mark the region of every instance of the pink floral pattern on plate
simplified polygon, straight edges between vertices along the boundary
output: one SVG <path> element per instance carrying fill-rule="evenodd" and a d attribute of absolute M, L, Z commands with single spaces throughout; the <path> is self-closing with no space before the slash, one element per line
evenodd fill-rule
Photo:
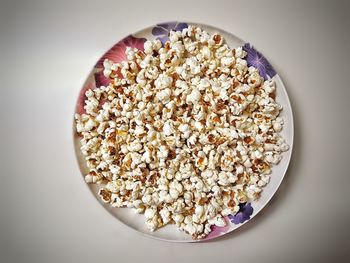
<path fill-rule="evenodd" d="M 76 113 L 81 114 L 85 113 L 84 104 L 86 97 L 85 92 L 90 89 L 94 89 L 96 88 L 95 81 L 93 80 L 87 80 L 85 84 L 81 90 L 79 94 L 79 95 L 76 107 Z"/>
<path fill-rule="evenodd" d="M 144 38 L 137 38 L 131 35 L 129 35 L 115 45 L 102 56 L 98 61 L 95 66 L 95 68 L 100 69 L 94 74 L 95 76 L 96 85 L 97 87 L 102 86 L 107 86 L 110 82 L 110 80 L 103 75 L 103 63 L 105 59 L 109 59 L 115 63 L 121 62 L 128 59 L 127 58 L 125 53 L 126 47 L 129 47 L 136 48 L 143 51 L 144 49 L 144 42 L 147 40 Z"/>
<path fill-rule="evenodd" d="M 227 225 L 222 227 L 214 226 L 216 225 L 211 226 L 211 230 L 213 230 L 204 238 L 207 240 L 215 238 L 223 235 L 229 231 L 230 229 L 230 220 L 229 222 L 228 217 L 224 217 L 226 224 Z"/>
<path fill-rule="evenodd" d="M 126 54 L 125 53 L 126 47 L 136 48 L 143 51 L 144 49 L 144 42 L 147 40 L 144 38 L 139 38 L 129 35 L 120 41 L 107 51 L 98 61 L 95 65 L 93 72 L 93 78 L 91 79 L 89 78 L 80 92 L 77 104 L 76 111 L 77 113 L 81 114 L 85 112 L 84 106 L 84 102 L 86 98 L 85 93 L 88 89 L 94 89 L 101 86 L 108 86 L 110 80 L 104 76 L 103 71 L 103 63 L 105 59 L 109 59 L 115 63 L 121 62 L 127 60 Z"/>

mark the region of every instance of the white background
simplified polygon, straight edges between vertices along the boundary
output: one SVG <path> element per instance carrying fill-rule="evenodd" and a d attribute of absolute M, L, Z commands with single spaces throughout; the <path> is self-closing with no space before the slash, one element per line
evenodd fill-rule
<path fill-rule="evenodd" d="M 333 1 L 167 1 L 8 1 L 1 4 L 0 12 L 1 48 L 1 164 L 3 168 L 1 174 L 1 257 L 10 262 L 189 262 L 328 262 L 335 259 L 343 262 L 350 259 L 348 248 L 350 211 L 349 206 L 349 137 L 349 70 L 349 1 Z M 268 58 L 282 78 L 290 96 L 295 118 L 295 147 L 290 167 L 280 189 L 269 206 L 249 223 L 225 237 L 211 242 L 196 244 L 175 244 L 154 240 L 139 234 L 118 222 L 99 205 L 84 184 L 75 159 L 72 141 L 72 124 L 75 101 L 85 78 L 96 61 L 109 47 L 128 34 L 151 25 L 172 20 L 201 22 L 224 29 L 252 43 Z"/>

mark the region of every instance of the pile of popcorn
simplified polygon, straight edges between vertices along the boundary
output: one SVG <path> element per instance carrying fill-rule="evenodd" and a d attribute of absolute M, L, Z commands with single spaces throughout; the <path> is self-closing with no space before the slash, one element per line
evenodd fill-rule
<path fill-rule="evenodd" d="M 281 161 L 281 153 L 289 148 L 279 133 L 283 126 L 283 119 L 278 117 L 282 107 L 275 100 L 275 84 L 273 80 L 264 81 L 256 68 L 247 66 L 246 53 L 242 48 L 230 49 L 219 34 L 212 35 L 194 25 L 180 31 L 170 31 L 169 40 L 163 46 L 159 40 L 145 41 L 144 52 L 128 46 L 126 50 L 127 60 L 117 64 L 109 60 L 104 60 L 104 75 L 111 79 L 111 85 L 86 91 L 85 114 L 75 114 L 77 132 L 81 135 L 81 150 L 86 159 L 89 172 L 85 177 L 86 182 L 101 184 L 99 194 L 104 202 L 116 207 L 128 207 L 144 214 L 147 227 L 152 231 L 172 223 L 196 239 L 203 238 L 210 233 L 212 226 L 226 226 L 225 216 L 239 212 L 239 204 L 258 199 L 262 189 L 270 180 L 271 166 Z"/>

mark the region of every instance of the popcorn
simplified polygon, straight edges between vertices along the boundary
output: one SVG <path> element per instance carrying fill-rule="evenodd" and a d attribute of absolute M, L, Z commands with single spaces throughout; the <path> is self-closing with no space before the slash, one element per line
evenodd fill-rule
<path fill-rule="evenodd" d="M 85 131 L 90 131 L 95 127 L 96 127 L 98 123 L 92 119 L 90 119 L 85 123 L 84 128 Z"/>
<path fill-rule="evenodd" d="M 164 224 L 168 224 L 170 222 L 171 218 L 171 213 L 167 208 L 163 208 L 159 213 Z"/>
<path fill-rule="evenodd" d="M 275 100 L 276 85 L 273 79 L 264 81 L 256 68 L 247 66 L 246 53 L 241 47 L 230 49 L 219 34 L 212 35 L 195 26 L 190 26 L 182 31 L 170 32 L 169 41 L 163 45 L 159 40 L 145 41 L 143 52 L 135 48 L 126 47 L 126 61 L 115 63 L 109 60 L 104 61 L 104 75 L 111 80 L 111 84 L 86 91 L 85 113 L 75 115 L 77 133 L 81 135 L 81 150 L 86 159 L 89 173 L 84 176 L 87 183 L 102 184 L 98 192 L 102 200 L 114 207 L 127 207 L 144 214 L 147 228 L 151 231 L 172 223 L 195 238 L 203 238 L 211 232 L 211 226 L 226 226 L 225 216 L 239 212 L 239 203 L 258 199 L 264 187 L 270 180 L 271 167 L 281 161 L 282 155 L 289 147 L 279 133 L 283 128 L 283 118 L 278 116 L 282 108 Z"/>
<path fill-rule="evenodd" d="M 154 216 L 154 217 L 146 221 L 146 225 L 147 227 L 150 231 L 154 231 L 158 228 L 159 224 L 159 223 L 158 219 L 159 220 L 158 216 Z"/>
<path fill-rule="evenodd" d="M 168 136 L 174 133 L 175 130 L 174 129 L 173 125 L 171 121 L 168 121 L 164 124 L 163 129 L 164 135 Z"/>
<path fill-rule="evenodd" d="M 136 141 L 131 142 L 128 147 L 128 151 L 134 151 L 136 152 L 141 150 L 142 149 L 142 145 L 138 140 L 134 140 Z"/>
<path fill-rule="evenodd" d="M 235 61 L 235 58 L 232 56 L 228 56 L 230 57 L 222 57 L 221 60 L 221 66 L 224 67 L 229 67 L 233 65 Z"/>
<path fill-rule="evenodd" d="M 147 208 L 144 213 L 145 218 L 147 219 L 151 219 L 156 216 L 157 212 L 157 210 L 155 208 L 151 207 L 149 208 Z"/>
<path fill-rule="evenodd" d="M 221 227 L 222 227 L 226 226 L 226 222 L 225 221 L 222 217 L 221 215 L 218 215 L 213 218 L 214 219 L 209 219 L 208 222 L 209 223 L 216 226 Z"/>
<path fill-rule="evenodd" d="M 187 103 L 191 103 L 195 105 L 198 103 L 201 97 L 201 94 L 198 89 L 193 89 L 189 95 L 187 97 L 186 101 Z"/>
<path fill-rule="evenodd" d="M 159 75 L 157 79 L 156 79 L 154 84 L 156 88 L 161 89 L 163 89 L 171 86 L 172 82 L 173 81 L 171 76 L 169 76 L 166 74 L 163 73 Z"/>
<path fill-rule="evenodd" d="M 166 88 L 166 89 L 159 91 L 156 95 L 157 98 L 160 102 L 167 103 L 170 101 L 170 97 L 172 92 L 171 91 L 169 88 Z"/>
<path fill-rule="evenodd" d="M 277 118 L 276 120 L 273 124 L 273 128 L 276 132 L 280 132 L 282 130 L 283 122 L 281 121 L 277 121 Z"/>
<path fill-rule="evenodd" d="M 144 52 L 147 54 L 151 54 L 153 51 L 153 45 L 152 41 L 149 41 L 149 40 L 145 42 L 144 45 Z"/>

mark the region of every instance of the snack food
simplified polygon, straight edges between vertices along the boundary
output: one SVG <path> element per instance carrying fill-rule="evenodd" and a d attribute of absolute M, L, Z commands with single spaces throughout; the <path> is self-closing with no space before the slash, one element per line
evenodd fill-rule
<path fill-rule="evenodd" d="M 226 224 L 223 216 L 237 213 L 240 204 L 258 198 L 263 186 L 267 184 L 270 178 L 271 165 L 279 163 L 281 157 L 280 152 L 288 150 L 288 146 L 279 134 L 283 125 L 283 119 L 277 116 L 282 108 L 275 100 L 275 85 L 273 80 L 264 81 L 256 68 L 248 67 L 245 58 L 246 53 L 242 48 L 230 49 L 219 34 L 211 35 L 197 27 L 191 26 L 180 32 L 170 32 L 170 41 L 163 46 L 159 40 L 145 42 L 144 52 L 133 48 L 126 48 L 127 61 L 120 63 L 114 63 L 108 60 L 104 61 L 104 75 L 113 80 L 111 85 L 86 92 L 85 114 L 76 115 L 77 131 L 82 137 L 82 153 L 86 156 L 87 164 L 90 171 L 84 178 L 89 183 L 103 183 L 99 193 L 103 201 L 117 207 L 134 207 L 138 213 L 144 213 L 149 230 L 154 230 L 167 224 L 174 223 L 195 238 L 202 238 L 211 232 L 211 225 L 222 226 Z"/>

